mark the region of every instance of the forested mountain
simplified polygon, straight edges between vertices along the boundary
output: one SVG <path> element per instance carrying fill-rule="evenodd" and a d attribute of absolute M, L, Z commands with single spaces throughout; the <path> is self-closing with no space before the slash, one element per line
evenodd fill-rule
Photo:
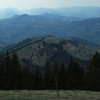
<path fill-rule="evenodd" d="M 52 65 L 55 59 L 59 62 L 59 65 L 61 62 L 65 62 L 64 63 L 67 68 L 68 64 L 71 54 L 74 58 L 74 59 L 80 63 L 80 65 L 84 67 L 84 69 L 86 68 L 92 56 L 96 51 L 100 52 L 100 47 L 94 47 L 92 43 L 90 45 L 88 44 L 89 42 L 86 43 L 86 40 L 84 43 L 84 41 L 79 43 L 74 40 L 76 38 L 73 38 L 73 40 L 69 38 L 68 39 L 52 37 L 53 36 L 48 36 L 46 37 L 32 38 L 24 40 L 24 41 L 17 43 L 19 44 L 14 44 L 10 46 L 8 46 L 4 49 L 2 50 L 4 51 L 9 50 L 12 54 L 12 51 L 16 51 L 19 58 L 21 62 L 28 66 L 30 70 L 36 70 L 36 68 L 41 68 L 39 69 L 43 70 L 41 69 L 45 64 L 46 59 L 49 59 L 50 65 Z M 34 65 L 37 65 L 37 67 L 34 67 Z M 41 67 L 40 67 L 38 66 L 43 66 Z"/>
<path fill-rule="evenodd" d="M 28 38 L 33 37 L 41 36 L 52 35 L 50 34 L 54 35 L 58 35 L 59 36 L 55 31 L 58 31 L 58 27 L 59 28 L 61 27 L 59 26 L 62 22 L 63 25 L 63 22 L 67 21 L 68 22 L 79 20 L 80 20 L 82 19 L 72 18 L 62 16 L 52 15 L 53 14 L 48 14 L 37 16 L 30 16 L 25 14 L 23 15 L 17 16 L 17 15 L 12 18 L 8 19 L 0 20 L 0 39 L 1 39 L 0 41 L 1 45 L 5 45 L 6 43 L 6 45 L 15 43 Z"/>
<path fill-rule="evenodd" d="M 100 45 L 86 40 L 81 38 L 73 37 L 68 37 L 70 38 L 66 38 L 64 39 L 75 41 L 79 43 L 80 44 L 90 46 L 96 47 L 100 47 Z"/>
<path fill-rule="evenodd" d="M 16 43 L 25 39 L 32 37 L 45 36 L 50 35 L 60 37 L 76 37 L 85 39 L 96 43 L 100 44 L 100 18 L 93 18 L 81 21 L 76 21 L 76 18 L 70 18 L 62 16 L 60 16 L 49 14 L 33 16 L 31 16 L 24 14 L 25 15 L 15 16 L 12 18 L 8 19 L 0 20 L 0 45 L 6 45 Z"/>

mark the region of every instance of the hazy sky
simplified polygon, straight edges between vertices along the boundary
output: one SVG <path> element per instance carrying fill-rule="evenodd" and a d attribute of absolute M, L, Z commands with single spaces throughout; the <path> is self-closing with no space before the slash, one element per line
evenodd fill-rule
<path fill-rule="evenodd" d="M 36 8 L 45 7 L 50 8 L 63 7 L 78 6 L 99 6 L 100 8 L 100 0 L 0 0 L 0 9 L 3 8 L 14 7 L 18 9 L 27 9 Z"/>

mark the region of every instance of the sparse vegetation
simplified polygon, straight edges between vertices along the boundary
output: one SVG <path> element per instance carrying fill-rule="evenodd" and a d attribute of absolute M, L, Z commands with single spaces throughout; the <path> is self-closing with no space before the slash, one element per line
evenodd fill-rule
<path fill-rule="evenodd" d="M 26 61 L 29 60 L 32 64 L 36 64 L 40 66 L 44 66 L 45 64 L 46 56 L 49 57 L 50 62 L 53 63 L 55 59 L 57 59 L 60 65 L 61 61 L 62 61 L 67 65 L 69 61 L 70 55 L 74 55 L 72 56 L 77 59 L 80 63 L 83 66 L 87 66 L 88 59 L 89 60 L 90 60 L 92 56 L 96 51 L 100 52 L 100 48 L 98 47 L 94 47 L 86 46 L 85 44 L 83 45 L 73 41 L 74 40 L 59 39 L 61 38 L 52 37 L 46 36 L 48 37 L 42 37 L 34 39 L 32 41 L 31 40 L 29 44 L 28 42 L 23 43 L 22 41 L 23 45 L 22 44 L 20 49 L 20 47 L 17 48 L 16 46 L 17 53 L 20 60 L 25 59 Z M 29 45 L 26 45 L 27 44 Z"/>

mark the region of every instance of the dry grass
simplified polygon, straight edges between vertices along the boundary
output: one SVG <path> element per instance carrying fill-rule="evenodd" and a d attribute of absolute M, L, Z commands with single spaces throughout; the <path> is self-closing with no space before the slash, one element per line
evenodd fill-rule
<path fill-rule="evenodd" d="M 7 91 L 2 91 L 1 89 L 0 94 L 0 100 L 100 100 L 100 92 L 85 91 L 73 91 L 67 90 L 65 91 L 61 90 L 60 92 L 60 96 L 58 99 L 56 91 L 54 90 L 55 91 L 49 90 L 42 90 L 44 91 L 40 90 L 42 91 L 36 90 L 37 91 L 33 90 L 15 90 L 11 91 L 13 90 Z"/>

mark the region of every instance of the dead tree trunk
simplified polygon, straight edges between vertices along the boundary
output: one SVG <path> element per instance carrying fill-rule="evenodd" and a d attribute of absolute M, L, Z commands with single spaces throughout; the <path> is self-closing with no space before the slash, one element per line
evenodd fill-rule
<path fill-rule="evenodd" d="M 59 98 L 59 92 L 57 79 L 55 75 L 54 74 L 56 85 L 57 91 L 57 95 Z"/>

